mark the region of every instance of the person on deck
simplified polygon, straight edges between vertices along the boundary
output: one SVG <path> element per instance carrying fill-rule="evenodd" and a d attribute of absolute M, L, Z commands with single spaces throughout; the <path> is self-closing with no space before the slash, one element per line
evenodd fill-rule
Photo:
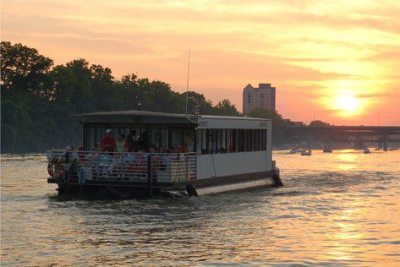
<path fill-rule="evenodd" d="M 147 131 L 144 131 L 141 135 L 137 143 L 138 143 L 138 150 L 143 150 L 141 151 L 149 152 L 150 145 L 149 141 L 149 137 Z"/>
<path fill-rule="evenodd" d="M 115 150 L 116 144 L 114 139 L 112 136 L 112 129 L 107 129 L 105 135 L 101 141 L 101 147 L 102 151 L 112 152 Z"/>
<path fill-rule="evenodd" d="M 132 129 L 134 130 L 130 130 L 129 134 L 126 139 L 127 144 L 129 153 L 130 152 L 136 152 L 137 150 L 137 145 L 136 134 L 136 130 Z"/>
<path fill-rule="evenodd" d="M 124 151 L 125 153 L 125 148 L 129 147 L 128 146 L 127 141 L 125 139 L 125 135 L 122 133 L 120 133 L 116 143 L 117 152 L 123 153 Z"/>

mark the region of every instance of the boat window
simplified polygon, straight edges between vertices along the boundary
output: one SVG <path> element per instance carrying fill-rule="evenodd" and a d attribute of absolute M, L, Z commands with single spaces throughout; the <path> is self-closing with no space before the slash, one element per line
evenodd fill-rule
<path fill-rule="evenodd" d="M 199 129 L 197 137 L 198 143 L 198 153 L 204 154 L 229 153 L 242 152 L 261 151 L 266 150 L 267 134 L 266 136 L 267 130 L 263 129 Z"/>
<path fill-rule="evenodd" d="M 218 130 L 214 129 L 212 130 L 211 131 L 211 153 L 218 153 L 217 132 L 217 131 Z"/>
<path fill-rule="evenodd" d="M 183 144 L 186 148 L 187 152 L 193 152 L 195 149 L 195 141 L 194 143 L 195 137 L 195 131 L 192 129 L 185 129 L 184 132 L 184 137 Z"/>
<path fill-rule="evenodd" d="M 226 153 L 227 151 L 227 130 L 223 129 L 221 131 L 220 129 L 221 135 L 221 153 Z"/>
<path fill-rule="evenodd" d="M 153 146 L 157 148 L 159 147 L 159 141 L 157 137 L 158 137 L 157 134 L 158 129 L 148 129 L 146 130 L 148 137 L 149 146 Z"/>
<path fill-rule="evenodd" d="M 260 139 L 259 137 L 260 143 L 259 145 L 260 149 L 261 150 L 266 150 L 266 130 L 261 130 L 259 134 L 260 134 Z"/>
<path fill-rule="evenodd" d="M 267 138 L 266 134 L 266 130 L 262 130 L 261 133 L 262 137 L 261 135 L 261 142 L 262 140 L 261 145 L 261 150 L 266 150 L 266 138 Z"/>
<path fill-rule="evenodd" d="M 101 141 L 105 134 L 106 129 L 111 128 L 113 131 L 113 135 L 114 140 L 117 140 L 119 133 L 123 133 L 127 139 L 131 132 L 133 142 L 136 144 L 133 149 L 138 150 L 138 149 L 147 150 L 153 147 L 157 152 L 161 147 L 165 150 L 185 149 L 186 151 L 191 152 L 195 151 L 196 147 L 196 131 L 192 128 L 171 128 L 170 125 L 165 126 L 153 125 L 130 125 L 112 126 L 101 124 L 103 125 L 88 125 L 84 126 L 84 132 L 83 141 L 86 150 L 90 150 L 100 145 Z M 146 140 L 146 147 L 139 148 L 139 144 L 144 137 Z"/>
<path fill-rule="evenodd" d="M 214 131 L 216 131 L 216 137 L 217 149 L 217 153 L 222 153 L 222 130 L 218 129 Z"/>
<path fill-rule="evenodd" d="M 88 150 L 93 150 L 95 147 L 96 141 L 95 143 L 96 138 L 95 133 L 96 135 L 96 129 L 94 128 L 86 128 L 85 145 L 85 149 Z"/>
<path fill-rule="evenodd" d="M 164 148 L 168 148 L 168 129 L 159 129 L 158 134 L 158 139 L 159 143 L 158 144 L 158 148 L 162 147 Z"/>
<path fill-rule="evenodd" d="M 203 129 L 198 131 L 200 132 L 200 138 L 198 140 L 200 149 L 202 154 L 206 154 L 208 153 L 208 149 L 207 130 Z"/>
<path fill-rule="evenodd" d="M 253 146 L 252 137 L 252 130 L 246 130 L 246 151 L 250 152 L 251 150 L 252 152 L 252 144 Z"/>
<path fill-rule="evenodd" d="M 201 144 L 202 146 L 202 139 L 201 141 L 202 135 L 202 130 L 198 130 L 196 133 L 197 147 L 196 146 L 197 151 L 195 151 L 199 154 L 203 153 L 202 152 L 201 150 L 202 150 Z"/>
<path fill-rule="evenodd" d="M 212 153 L 212 130 L 208 129 L 206 130 L 207 140 L 206 138 L 207 146 L 207 153 Z"/>
<path fill-rule="evenodd" d="M 107 128 L 95 128 L 95 146 L 96 148 L 100 146 L 101 139 L 102 139 L 105 133 L 106 129 Z"/>
<path fill-rule="evenodd" d="M 259 130 L 252 130 L 252 136 L 253 144 L 252 151 L 259 151 L 259 145 L 258 147 L 259 141 L 259 134 L 258 136 Z"/>
<path fill-rule="evenodd" d="M 227 137 L 229 142 L 228 151 L 230 153 L 237 152 L 236 148 L 238 147 L 237 142 L 236 134 L 236 130 L 234 130 L 230 129 L 229 131 L 228 129 L 228 137 Z"/>
<path fill-rule="evenodd" d="M 233 152 L 232 149 L 232 141 L 231 139 L 232 133 L 231 131 L 233 130 L 228 129 L 230 130 L 226 130 L 226 134 L 227 144 L 226 151 L 227 153 L 231 153 Z"/>
<path fill-rule="evenodd" d="M 172 129 L 172 135 L 171 142 L 172 140 L 171 147 L 171 148 L 176 149 L 182 144 L 184 140 L 183 137 L 183 129 Z"/>
<path fill-rule="evenodd" d="M 239 152 L 244 152 L 245 150 L 245 130 L 240 129 L 239 131 L 238 129 L 238 148 Z"/>

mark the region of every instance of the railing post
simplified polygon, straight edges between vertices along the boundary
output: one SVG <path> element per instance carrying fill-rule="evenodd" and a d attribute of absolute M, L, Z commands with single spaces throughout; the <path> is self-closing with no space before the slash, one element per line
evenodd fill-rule
<path fill-rule="evenodd" d="M 169 168 L 169 181 L 171 184 L 173 180 L 172 177 L 172 165 L 173 167 L 172 160 L 172 155 L 170 152 L 168 155 L 168 161 L 167 161 L 169 165 L 169 166 L 166 167 Z"/>
<path fill-rule="evenodd" d="M 151 158 L 151 154 L 149 154 L 147 160 L 147 186 L 148 194 L 151 198 L 152 196 L 152 173 Z"/>
<path fill-rule="evenodd" d="M 125 153 L 121 153 L 120 162 L 119 164 L 120 168 L 120 179 L 122 182 L 125 176 Z"/>
<path fill-rule="evenodd" d="M 189 179 L 189 153 L 186 153 L 186 181 L 190 180 Z"/>
<path fill-rule="evenodd" d="M 70 191 L 70 184 L 69 169 L 68 171 L 64 171 L 65 178 L 67 185 L 67 192 L 69 195 Z"/>

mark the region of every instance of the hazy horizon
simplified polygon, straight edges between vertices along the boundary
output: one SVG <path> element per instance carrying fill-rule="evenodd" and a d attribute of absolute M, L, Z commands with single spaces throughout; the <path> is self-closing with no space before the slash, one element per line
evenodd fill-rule
<path fill-rule="evenodd" d="M 172 89 L 179 92 L 186 91 L 188 50 L 191 49 L 190 89 L 203 94 L 215 103 L 227 97 L 242 112 L 242 90 L 249 83 L 256 87 L 261 83 L 270 83 L 277 88 L 277 111 L 286 118 L 307 122 L 316 119 L 339 125 L 400 125 L 399 85 L 400 53 L 400 22 L 397 17 L 400 12 L 400 2 L 392 0 L 352 2 L 338 0 L 325 3 L 318 1 L 271 1 L 267 4 L 262 1 L 245 2 L 241 1 L 145 1 L 96 1 L 96 4 L 79 1 L 21 0 L 5 0 L 2 4 L 2 40 L 26 45 L 38 49 L 40 53 L 53 59 L 56 65 L 63 64 L 73 59 L 84 58 L 91 63 L 111 68 L 116 79 L 129 73 L 170 83 Z"/>

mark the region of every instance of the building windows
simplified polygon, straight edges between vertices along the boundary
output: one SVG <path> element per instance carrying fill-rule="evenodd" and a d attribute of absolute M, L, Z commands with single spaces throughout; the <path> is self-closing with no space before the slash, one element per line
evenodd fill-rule
<path fill-rule="evenodd" d="M 199 139 L 198 140 L 199 153 L 204 154 L 232 153 L 241 152 L 265 151 L 267 146 L 267 129 L 199 129 L 198 132 Z"/>

